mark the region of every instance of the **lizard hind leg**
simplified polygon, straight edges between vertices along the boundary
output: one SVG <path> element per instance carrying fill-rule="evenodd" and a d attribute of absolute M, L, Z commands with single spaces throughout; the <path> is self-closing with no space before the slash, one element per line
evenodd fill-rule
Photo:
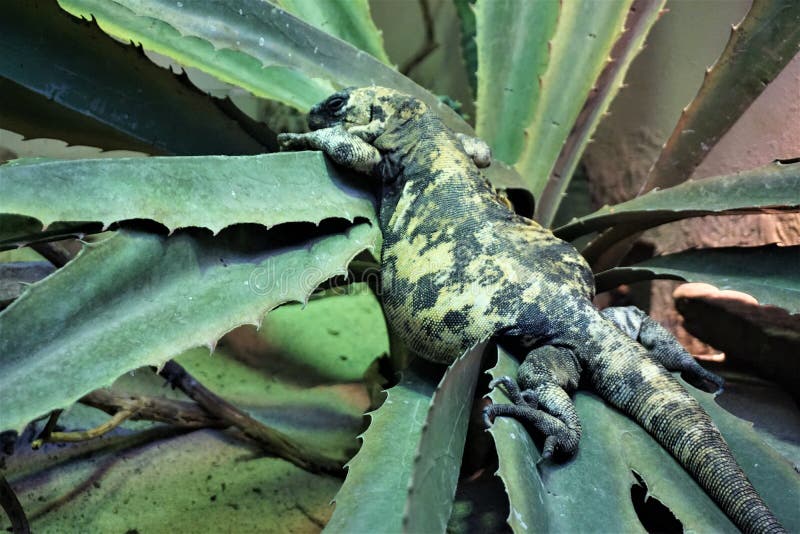
<path fill-rule="evenodd" d="M 724 379 L 702 367 L 684 348 L 671 333 L 656 321 L 651 318 L 642 310 L 633 306 L 607 308 L 601 311 L 602 315 L 611 321 L 628 336 L 637 341 L 647 349 L 651 357 L 669 371 L 681 372 L 683 378 L 695 385 L 702 385 L 704 389 L 715 391 L 721 389 L 724 383 Z"/>
<path fill-rule="evenodd" d="M 484 417 L 488 427 L 491 419 L 498 416 L 512 417 L 533 428 L 545 436 L 545 440 L 542 453 L 543 458 L 548 459 L 554 455 L 566 457 L 572 456 L 577 450 L 581 434 L 581 424 L 569 395 L 578 385 L 580 374 L 580 368 L 572 351 L 564 347 L 544 346 L 531 350 L 519 368 L 517 382 L 508 377 L 501 377 L 490 382 L 491 388 L 502 384 L 513 404 L 493 404 L 485 408 Z"/>

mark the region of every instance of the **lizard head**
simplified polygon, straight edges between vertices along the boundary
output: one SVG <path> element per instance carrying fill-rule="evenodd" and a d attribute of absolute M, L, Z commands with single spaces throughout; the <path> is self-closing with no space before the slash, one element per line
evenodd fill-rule
<path fill-rule="evenodd" d="M 424 103 L 404 93 L 391 89 L 375 86 L 358 88 L 354 87 L 344 89 L 332 95 L 312 108 L 308 116 L 308 123 L 311 130 L 331 127 L 341 125 L 346 128 L 367 125 L 375 121 L 384 122 L 392 117 L 397 117 L 405 121 L 416 117 L 424 113 L 427 109 Z"/>

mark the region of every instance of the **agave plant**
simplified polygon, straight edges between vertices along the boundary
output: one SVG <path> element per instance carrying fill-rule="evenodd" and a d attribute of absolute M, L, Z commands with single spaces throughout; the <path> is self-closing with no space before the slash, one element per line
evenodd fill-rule
<path fill-rule="evenodd" d="M 579 455 L 565 464 L 542 463 L 536 443 L 515 420 L 499 420 L 490 431 L 498 475 L 472 476 L 494 465 L 492 458 L 461 462 L 488 447 L 481 423 L 469 417 L 485 392 L 484 367 L 492 377 L 515 373 L 515 360 L 491 347 L 476 347 L 447 369 L 414 362 L 396 378 L 402 349 L 375 363 L 391 347 L 379 306 L 368 286 L 379 239 L 370 184 L 333 166 L 319 152 L 275 153 L 275 133 L 228 100 L 211 97 L 186 77 L 152 63 L 153 52 L 242 89 L 253 102 L 269 101 L 304 112 L 339 87 L 376 84 L 403 90 L 427 102 L 454 130 L 480 136 L 492 145 L 495 160 L 487 175 L 525 212 L 525 199 L 535 198 L 538 222 L 551 227 L 586 147 L 663 8 L 666 0 L 536 1 L 454 0 L 461 21 L 464 63 L 475 99 L 474 124 L 393 67 L 365 0 L 310 2 L 292 0 L 14 0 L 0 21 L 0 76 L 5 101 L 0 126 L 31 138 L 44 137 L 111 150 L 131 150 L 157 157 L 14 160 L 0 167 L 0 302 L 0 423 L 5 455 L 0 457 L 0 502 L 9 517 L 0 524 L 25 533 L 30 519 L 36 531 L 153 531 L 228 530 L 435 531 L 509 528 L 515 531 L 644 530 L 631 488 L 657 498 L 686 530 L 734 530 L 733 526 L 678 464 L 641 429 L 590 394 L 579 393 L 575 401 L 585 427 Z M 798 51 L 800 4 L 792 0 L 756 0 L 685 112 L 635 199 L 579 216 L 553 230 L 562 239 L 585 243 L 582 252 L 596 268 L 599 292 L 638 279 L 671 278 L 737 289 L 794 314 L 800 313 L 800 247 L 692 250 L 620 267 L 621 249 L 647 228 L 690 217 L 800 209 L 800 163 L 786 161 L 734 175 L 687 181 L 704 156 Z M 753 483 L 789 530 L 800 530 L 800 482 L 790 462 L 765 444 L 750 426 L 719 408 L 711 395 L 693 390 L 723 432 Z M 785 443 L 781 451 L 797 462 L 797 450 Z M 160 373 L 181 391 L 165 391 Z"/>

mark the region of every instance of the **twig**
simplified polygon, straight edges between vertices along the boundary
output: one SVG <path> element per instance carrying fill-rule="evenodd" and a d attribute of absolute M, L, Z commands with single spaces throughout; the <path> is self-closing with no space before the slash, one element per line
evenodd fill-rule
<path fill-rule="evenodd" d="M 114 415 L 120 411 L 132 411 L 131 420 L 147 420 L 165 423 L 185 428 L 223 428 L 231 425 L 212 415 L 196 404 L 191 402 L 167 399 L 158 397 L 138 396 L 117 393 L 108 389 L 99 389 L 81 398 L 79 402 L 106 412 L 110 415 Z"/>
<path fill-rule="evenodd" d="M 262 447 L 306 470 L 313 471 L 322 471 L 338 474 L 342 473 L 342 465 L 337 461 L 311 451 L 282 433 L 264 425 L 233 405 L 207 389 L 178 364 L 173 361 L 168 361 L 161 370 L 159 374 L 167 379 L 174 386 L 182 391 L 210 413 L 242 431 L 245 435 L 259 443 Z"/>
<path fill-rule="evenodd" d="M 53 442 L 79 442 L 86 441 L 100 437 L 117 427 L 132 416 L 134 412 L 127 410 L 121 410 L 104 423 L 94 428 L 82 431 L 64 432 L 52 432 L 46 441 Z"/>
<path fill-rule="evenodd" d="M 51 435 L 55 429 L 59 418 L 63 411 L 64 410 L 58 409 L 51 412 L 45 425 L 37 437 L 32 441 L 31 446 L 34 449 L 38 449 L 45 442 L 49 441 Z"/>
<path fill-rule="evenodd" d="M 30 528 L 29 523 L 23 508 L 11 486 L 2 474 L 0 474 L 0 507 L 2 507 L 11 522 L 11 532 L 14 534 L 30 534 Z"/>
<path fill-rule="evenodd" d="M 437 49 L 439 45 L 435 39 L 435 26 L 431 12 L 429 0 L 419 0 L 422 12 L 423 22 L 425 30 L 425 40 L 419 51 L 410 58 L 400 70 L 404 75 L 408 76 L 410 72 L 426 59 L 433 51 Z"/>

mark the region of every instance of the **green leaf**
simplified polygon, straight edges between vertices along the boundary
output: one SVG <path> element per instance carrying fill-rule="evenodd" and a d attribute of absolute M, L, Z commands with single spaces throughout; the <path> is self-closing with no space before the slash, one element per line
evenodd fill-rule
<path fill-rule="evenodd" d="M 360 224 L 339 232 L 297 242 L 273 232 L 259 239 L 239 227 L 214 238 L 181 233 L 168 238 L 124 230 L 97 245 L 91 245 L 57 273 L 36 284 L 0 314 L 0 406 L 0 428 L 19 430 L 29 421 L 53 409 L 65 407 L 92 390 L 107 385 L 122 373 L 146 365 L 158 365 L 187 349 L 205 344 L 213 346 L 221 335 L 242 324 L 259 324 L 266 312 L 287 301 L 305 301 L 313 289 L 332 276 L 343 273 L 347 264 L 356 254 L 374 244 L 375 234 L 370 224 Z"/>
<path fill-rule="evenodd" d="M 370 413 L 370 425 L 362 436 L 363 443 L 358 453 L 347 465 L 348 471 L 345 481 L 335 498 L 336 508 L 326 528 L 327 532 L 368 532 L 378 530 L 386 532 L 399 532 L 403 530 L 402 519 L 410 480 L 414 467 L 414 457 L 418 447 L 426 417 L 440 374 L 436 370 L 445 371 L 440 365 L 435 371 L 429 363 L 417 360 L 403 372 L 400 382 L 386 392 L 386 399 L 381 407 Z M 365 506 L 365 495 L 369 500 Z"/>
<path fill-rule="evenodd" d="M 469 128 L 457 114 L 420 86 L 366 53 L 300 20 L 270 3 L 260 0 L 239 0 L 235 2 L 195 0 L 58 0 L 61 6 L 74 15 L 96 18 L 101 28 L 118 38 L 139 42 L 147 49 L 167 55 L 185 65 L 200 69 L 222 80 L 245 88 L 257 96 L 274 99 L 304 111 L 334 92 L 334 87 L 378 85 L 396 88 L 421 99 L 432 109 L 437 111 L 450 126 L 466 132 Z"/>
<path fill-rule="evenodd" d="M 371 17 L 369 5 L 367 0 L 329 0 L 322 2 L 315 0 L 277 0 L 275 3 L 287 11 L 327 33 L 348 42 L 357 48 L 370 54 L 385 64 L 390 65 L 390 61 L 383 47 L 382 33 L 375 25 Z"/>
<path fill-rule="evenodd" d="M 460 44 L 462 54 L 471 91 L 473 96 L 477 95 L 478 89 L 477 75 L 478 67 L 478 49 L 476 39 L 476 18 L 474 10 L 475 0 L 454 0 L 454 5 L 460 22 L 461 36 Z"/>
<path fill-rule="evenodd" d="M 248 133 L 213 99 L 192 85 L 184 75 L 179 76 L 150 62 L 139 49 L 112 40 L 92 22 L 77 21 L 52 2 L 41 0 L 12 1 L 0 21 L 0 89 L 4 95 L 0 108 L 3 127 L 29 137 L 57 138 L 71 143 L 94 146 L 108 150 L 121 149 L 189 155 L 202 154 L 252 154 L 265 152 L 264 139 L 256 139 Z"/>
<path fill-rule="evenodd" d="M 636 0 L 631 7 L 625 25 L 625 31 L 615 44 L 611 52 L 612 61 L 608 63 L 598 78 L 590 96 L 587 100 L 562 148 L 553 168 L 550 178 L 539 200 L 541 209 L 537 211 L 537 220 L 546 227 L 552 226 L 559 208 L 567 192 L 568 186 L 586 147 L 614 97 L 622 86 L 628 69 L 633 60 L 644 47 L 645 39 L 661 14 L 666 0 Z"/>
<path fill-rule="evenodd" d="M 564 144 L 599 75 L 606 65 L 613 46 L 623 31 L 623 25 L 632 0 L 607 0 L 596 2 L 562 2 L 556 29 L 550 42 L 550 56 L 547 69 L 541 77 L 541 92 L 536 104 L 533 117 L 522 131 L 518 130 L 514 133 L 524 140 L 521 152 L 514 163 L 517 170 L 526 180 L 535 197 L 539 199 Z M 524 63 L 515 68 L 529 69 L 531 65 Z M 506 93 L 506 98 L 512 98 L 516 93 Z M 495 109 L 501 106 L 501 102 L 494 102 Z M 528 13 L 531 17 L 537 15 L 534 10 Z"/>
<path fill-rule="evenodd" d="M 561 3 L 557 0 L 532 1 L 523 0 L 503 1 L 479 0 L 474 7 L 476 28 L 477 55 L 477 81 L 476 130 L 479 136 L 490 144 L 494 157 L 509 164 L 517 163 L 525 143 L 525 130 L 532 121 L 542 94 L 541 79 L 549 64 L 550 58 L 550 41 L 555 30 Z"/>
<path fill-rule="evenodd" d="M 725 49 L 713 67 L 707 70 L 705 78 L 696 96 L 683 113 L 643 186 L 643 190 L 674 185 L 688 179 L 710 150 L 797 53 L 800 46 L 800 3 L 794 0 L 755 0 L 745 19 L 733 29 Z"/>
<path fill-rule="evenodd" d="M 403 518 L 403 529 L 408 532 L 445 531 L 452 509 L 455 495 L 477 380 L 486 343 L 473 348 L 450 365 L 433 395 L 422 430 L 411 476 Z"/>
<path fill-rule="evenodd" d="M 585 391 L 575 394 L 575 404 L 584 428 L 579 451 L 575 457 L 561 464 L 542 462 L 537 448 L 522 425 L 506 418 L 497 418 L 491 432 L 496 444 L 500 461 L 499 474 L 505 483 L 511 505 L 509 523 L 515 531 L 611 531 L 644 532 L 631 503 L 631 488 L 636 482 L 633 471 L 643 479 L 650 498 L 658 499 L 677 517 L 686 531 L 709 532 L 738 532 L 733 525 L 683 468 L 633 420 L 608 406 L 599 398 Z M 739 462 L 758 491 L 790 531 L 797 528 L 796 502 L 800 495 L 800 485 L 792 466 L 758 438 L 750 426 L 720 409 L 714 401 L 714 397 L 687 386 L 691 394 L 698 399 L 720 428 Z M 516 375 L 516 362 L 502 353 L 498 364 L 491 376 Z M 493 394 L 493 398 L 507 403 L 505 396 Z"/>
<path fill-rule="evenodd" d="M 553 232 L 561 239 L 572 240 L 582 235 L 614 226 L 619 227 L 619 238 L 656 226 L 685 218 L 726 213 L 747 213 L 772 212 L 778 210 L 797 210 L 800 206 L 800 163 L 785 164 L 777 162 L 752 170 L 736 174 L 691 181 L 663 190 L 654 191 L 628 201 L 612 206 L 606 206 L 586 216 L 574 219 Z M 605 249 L 612 243 L 606 242 Z"/>
<path fill-rule="evenodd" d="M 634 265 L 615 268 L 599 273 L 596 278 L 598 292 L 608 290 L 620 284 L 657 278 L 709 283 L 723 290 L 731 289 L 752 295 L 763 305 L 774 305 L 785 309 L 794 315 L 800 313 L 800 277 L 797 270 L 800 265 L 800 246 L 780 247 L 774 245 L 749 248 L 725 248 L 694 250 L 656 257 Z"/>
<path fill-rule="evenodd" d="M 0 212 L 37 218 L 45 228 L 58 221 L 99 221 L 106 227 L 116 222 L 132 219 L 152 219 L 172 230 L 185 227 L 203 227 L 215 233 L 229 226 L 240 223 L 257 223 L 268 227 L 287 222 L 318 222 L 333 217 L 352 220 L 360 216 L 374 221 L 375 209 L 371 193 L 352 186 L 365 178 L 346 174 L 331 164 L 321 152 L 297 152 L 234 157 L 222 156 L 105 159 L 61 161 L 40 160 L 0 166 L 0 186 L 4 193 L 0 201 Z M 17 219 L 11 230 L 0 230 L 0 244 L 12 242 L 14 229 L 25 231 L 31 230 L 28 219 Z"/>

